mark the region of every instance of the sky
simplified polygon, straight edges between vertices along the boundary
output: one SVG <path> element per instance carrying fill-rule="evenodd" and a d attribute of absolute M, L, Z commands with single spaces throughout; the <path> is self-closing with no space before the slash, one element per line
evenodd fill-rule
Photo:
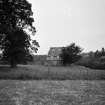
<path fill-rule="evenodd" d="M 38 51 L 38 54 L 47 54 L 51 46 L 52 47 L 60 47 L 70 45 L 70 43 L 74 42 L 85 50 L 82 50 L 85 52 L 94 51 L 98 49 L 100 50 L 103 47 L 105 47 L 105 0 L 29 0 L 30 3 L 32 3 L 32 9 L 34 14 L 33 16 L 35 20 L 34 24 L 36 28 L 37 31 L 35 37 L 39 43 L 40 45 L 40 47 Z"/>

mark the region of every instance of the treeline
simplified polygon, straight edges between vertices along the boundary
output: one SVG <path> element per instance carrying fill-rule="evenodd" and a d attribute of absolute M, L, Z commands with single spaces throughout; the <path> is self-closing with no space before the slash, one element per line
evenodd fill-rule
<path fill-rule="evenodd" d="M 93 52 L 94 51 L 90 51 L 89 53 L 82 54 L 82 55 L 81 59 L 77 62 L 76 63 L 76 64 L 84 66 L 95 69 L 105 69 L 105 50 L 103 47 L 101 50 L 97 50 Z"/>
<path fill-rule="evenodd" d="M 67 65 L 75 64 L 91 68 L 96 69 L 105 69 L 105 50 L 103 47 L 101 50 L 97 50 L 93 52 L 94 51 L 91 51 L 87 53 L 82 53 L 83 49 L 79 46 L 74 43 L 71 43 L 70 45 L 63 48 L 60 56 L 62 60 L 62 65 L 66 66 Z"/>

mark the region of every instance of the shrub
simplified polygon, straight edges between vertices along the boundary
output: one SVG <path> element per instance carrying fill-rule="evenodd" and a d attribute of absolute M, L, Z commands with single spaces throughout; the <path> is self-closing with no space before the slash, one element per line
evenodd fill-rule
<path fill-rule="evenodd" d="M 79 46 L 75 45 L 75 43 L 73 43 L 68 46 L 63 48 L 62 51 L 61 55 L 60 56 L 62 60 L 62 64 L 64 65 L 71 64 L 77 61 L 81 58 L 80 54 L 82 50 Z"/>
<path fill-rule="evenodd" d="M 90 56 L 90 55 L 86 57 L 82 57 L 78 62 L 75 63 L 78 65 L 84 66 L 87 67 L 94 69 L 105 69 L 105 59 L 104 59 L 101 57 L 98 58 L 94 56 Z"/>

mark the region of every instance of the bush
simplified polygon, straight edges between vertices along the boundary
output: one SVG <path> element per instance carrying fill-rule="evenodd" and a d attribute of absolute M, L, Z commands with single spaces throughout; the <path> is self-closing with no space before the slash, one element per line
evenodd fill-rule
<path fill-rule="evenodd" d="M 86 57 L 82 57 L 78 62 L 75 63 L 78 65 L 84 66 L 89 68 L 96 69 L 105 69 L 105 59 L 101 58 L 102 57 L 98 58 L 94 56 L 90 56 L 90 55 Z"/>
<path fill-rule="evenodd" d="M 80 54 L 82 50 L 79 46 L 75 45 L 75 43 L 73 43 L 68 46 L 63 48 L 60 56 L 62 60 L 63 65 L 66 65 L 71 64 L 77 61 L 81 58 Z"/>

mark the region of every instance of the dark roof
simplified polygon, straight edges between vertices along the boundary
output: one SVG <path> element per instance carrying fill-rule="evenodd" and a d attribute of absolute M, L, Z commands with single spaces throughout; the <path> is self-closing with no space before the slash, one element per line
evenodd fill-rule
<path fill-rule="evenodd" d="M 63 47 L 51 47 L 48 53 L 48 56 L 59 56 L 61 54 L 62 50 Z"/>

